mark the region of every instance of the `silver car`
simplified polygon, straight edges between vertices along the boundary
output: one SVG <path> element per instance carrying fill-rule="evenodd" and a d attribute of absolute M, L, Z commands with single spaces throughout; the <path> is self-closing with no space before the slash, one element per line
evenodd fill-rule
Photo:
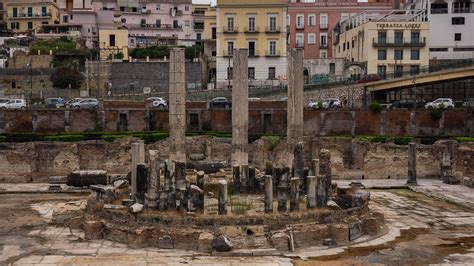
<path fill-rule="evenodd" d="M 72 103 L 71 106 L 73 108 L 85 108 L 96 109 L 99 107 L 99 103 L 97 99 L 92 98 L 88 98 L 86 99 L 82 99 L 79 101 Z"/>

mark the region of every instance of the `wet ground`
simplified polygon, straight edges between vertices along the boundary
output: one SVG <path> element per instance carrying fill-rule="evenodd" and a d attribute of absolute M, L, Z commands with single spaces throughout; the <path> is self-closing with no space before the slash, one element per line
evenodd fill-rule
<path fill-rule="evenodd" d="M 392 190 L 371 190 L 372 196 L 371 208 L 384 212 L 388 224 L 391 229 L 392 235 L 362 243 L 346 248 L 327 249 L 323 252 L 307 250 L 276 257 L 211 257 L 185 251 L 162 250 L 150 248 L 136 250 L 119 243 L 101 240 L 95 241 L 85 241 L 81 231 L 51 226 L 49 222 L 53 211 L 60 208 L 74 208 L 88 195 L 70 194 L 0 194 L 0 265 L 12 263 L 21 265 L 90 264 L 156 265 L 173 264 L 229 265 L 246 264 L 289 265 L 373 265 L 382 264 L 386 265 L 471 264 L 474 260 L 474 211 L 470 208 L 440 199 L 431 198 L 408 190 L 394 189 Z"/>

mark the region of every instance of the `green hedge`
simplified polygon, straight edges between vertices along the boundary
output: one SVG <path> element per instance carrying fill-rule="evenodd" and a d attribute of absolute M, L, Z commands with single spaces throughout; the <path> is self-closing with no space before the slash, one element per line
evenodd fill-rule
<path fill-rule="evenodd" d="M 62 142 L 69 142 L 80 141 L 84 140 L 84 136 L 82 135 L 58 135 L 54 136 L 45 136 L 44 139 L 45 141 Z"/>
<path fill-rule="evenodd" d="M 0 136 L 0 143 L 5 142 L 6 138 L 5 136 Z"/>
<path fill-rule="evenodd" d="M 393 140 L 396 145 L 407 145 L 411 142 L 413 138 L 411 137 L 395 137 Z"/>
<path fill-rule="evenodd" d="M 474 142 L 474 138 L 468 137 L 457 137 L 456 140 L 458 143 L 473 142 Z"/>

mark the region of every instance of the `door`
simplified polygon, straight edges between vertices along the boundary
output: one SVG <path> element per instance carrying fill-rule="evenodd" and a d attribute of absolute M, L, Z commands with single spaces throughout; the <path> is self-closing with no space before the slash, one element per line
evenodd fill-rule
<path fill-rule="evenodd" d="M 255 46 L 255 42 L 252 41 L 248 43 L 249 55 L 250 56 L 254 56 L 256 55 L 255 48 L 256 48 Z"/>
<path fill-rule="evenodd" d="M 119 118 L 118 131 L 120 132 L 124 132 L 128 131 L 128 123 L 127 114 L 125 113 L 121 113 L 119 114 Z"/>
<path fill-rule="evenodd" d="M 263 133 L 272 133 L 272 115 L 270 114 L 264 114 L 263 128 Z"/>
<path fill-rule="evenodd" d="M 198 131 L 199 129 L 199 114 L 194 113 L 190 113 L 192 114 L 189 114 L 189 130 L 194 131 Z"/>

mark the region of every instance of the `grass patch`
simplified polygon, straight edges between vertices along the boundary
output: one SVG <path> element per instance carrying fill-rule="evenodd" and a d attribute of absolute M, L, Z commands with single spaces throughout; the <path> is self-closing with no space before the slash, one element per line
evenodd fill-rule
<path fill-rule="evenodd" d="M 45 141 L 60 142 L 72 142 L 85 140 L 83 135 L 58 135 L 56 136 L 45 136 L 44 139 Z"/>
<path fill-rule="evenodd" d="M 459 143 L 474 142 L 474 138 L 468 137 L 458 137 L 457 136 L 456 141 Z"/>

